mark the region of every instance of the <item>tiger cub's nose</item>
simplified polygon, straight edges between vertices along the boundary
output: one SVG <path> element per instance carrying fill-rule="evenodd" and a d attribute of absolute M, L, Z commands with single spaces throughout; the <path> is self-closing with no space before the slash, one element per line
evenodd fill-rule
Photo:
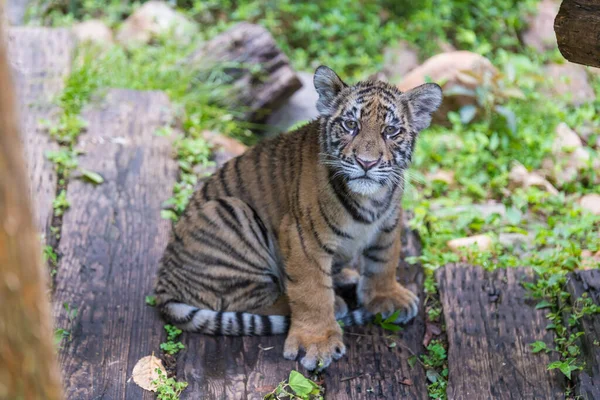
<path fill-rule="evenodd" d="M 358 164 L 366 171 L 367 171 L 375 166 L 379 163 L 380 159 L 374 160 L 365 160 L 355 155 L 355 159 Z"/>

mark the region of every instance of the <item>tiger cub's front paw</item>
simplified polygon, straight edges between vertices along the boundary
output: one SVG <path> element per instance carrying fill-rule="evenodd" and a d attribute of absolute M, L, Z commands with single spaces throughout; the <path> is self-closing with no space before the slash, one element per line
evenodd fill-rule
<path fill-rule="evenodd" d="M 398 324 L 408 322 L 417 315 L 419 306 L 419 297 L 412 292 L 396 282 L 393 282 L 388 285 L 373 287 L 366 287 L 360 288 L 360 298 L 366 309 L 373 314 L 381 313 L 383 318 L 387 318 L 400 309 L 400 312 L 394 323 Z"/>
<path fill-rule="evenodd" d="M 284 347 L 284 356 L 286 359 L 295 360 L 300 349 L 305 350 L 305 354 L 300 363 L 308 370 L 321 370 L 327 368 L 333 360 L 337 360 L 345 354 L 346 350 L 343 340 L 340 326 L 335 322 L 331 327 L 317 332 L 312 326 L 310 329 L 292 326 L 288 334 Z"/>

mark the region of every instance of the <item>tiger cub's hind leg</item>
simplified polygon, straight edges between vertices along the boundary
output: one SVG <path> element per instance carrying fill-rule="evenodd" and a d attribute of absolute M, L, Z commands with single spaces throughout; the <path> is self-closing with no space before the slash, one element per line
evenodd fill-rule
<path fill-rule="evenodd" d="M 240 199 L 226 196 L 197 206 L 192 202 L 176 226 L 161 262 L 155 291 L 159 305 L 168 320 L 171 313 L 178 313 L 172 318 L 178 321 L 191 320 L 197 315 L 209 315 L 197 312 L 211 310 L 215 312 L 240 312 L 257 314 L 260 310 L 271 306 L 284 294 L 281 265 L 274 249 L 273 238 L 254 209 Z M 202 331 L 195 323 L 190 330 Z"/>

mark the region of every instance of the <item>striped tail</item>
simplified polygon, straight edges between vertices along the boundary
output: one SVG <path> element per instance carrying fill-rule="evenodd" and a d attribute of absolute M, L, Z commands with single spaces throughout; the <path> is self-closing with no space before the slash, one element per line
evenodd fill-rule
<path fill-rule="evenodd" d="M 343 327 L 354 326 L 358 326 L 365 325 L 373 321 L 374 315 L 370 313 L 364 308 L 357 308 L 359 309 L 352 310 L 347 313 L 342 317 L 337 319 L 341 322 Z"/>
<path fill-rule="evenodd" d="M 289 328 L 289 317 L 280 315 L 260 315 L 244 312 L 229 312 L 215 311 L 207 309 L 201 309 L 179 302 L 171 301 L 161 305 L 161 312 L 166 320 L 176 326 L 180 329 L 186 331 L 219 336 L 266 336 L 286 333 Z"/>
<path fill-rule="evenodd" d="M 244 312 L 227 312 L 202 309 L 178 302 L 170 301 L 161 306 L 161 312 L 166 320 L 182 330 L 186 331 L 219 336 L 263 336 L 283 334 L 288 331 L 290 323 L 290 317 L 281 315 L 261 315 Z M 337 319 L 346 327 L 365 324 L 370 322 L 374 317 L 363 309 L 356 309 Z"/>

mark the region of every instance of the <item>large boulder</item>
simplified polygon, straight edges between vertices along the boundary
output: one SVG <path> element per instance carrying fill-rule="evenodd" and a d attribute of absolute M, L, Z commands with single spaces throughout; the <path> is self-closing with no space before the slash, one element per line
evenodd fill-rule
<path fill-rule="evenodd" d="M 73 25 L 72 30 L 73 34 L 79 42 L 89 42 L 103 46 L 107 46 L 113 43 L 113 34 L 110 28 L 105 23 L 100 20 L 92 19 Z"/>
<path fill-rule="evenodd" d="M 476 100 L 474 96 L 463 94 L 469 91 L 473 91 L 487 79 L 492 79 L 498 75 L 498 71 L 489 60 L 478 54 L 467 51 L 453 51 L 455 52 L 442 53 L 428 59 L 420 66 L 408 73 L 398 85 L 400 90 L 407 91 L 424 83 L 428 79 L 441 85 L 444 91 L 444 99 L 440 107 L 433 117 L 434 122 L 441 123 L 447 123 L 447 115 L 449 111 L 456 111 L 467 105 L 476 105 Z"/>
<path fill-rule="evenodd" d="M 550 84 L 544 91 L 550 96 L 557 96 L 566 99 L 572 104 L 577 106 L 595 100 L 595 93 L 589 82 L 587 72 L 585 67 L 577 64 L 569 63 L 564 64 L 551 64 L 544 67 L 544 75 Z"/>
<path fill-rule="evenodd" d="M 126 46 L 136 45 L 148 43 L 154 38 L 160 35 L 172 32 L 175 37 L 183 41 L 188 41 L 197 30 L 196 24 L 180 13 L 171 8 L 167 3 L 160 1 L 148 1 L 139 8 L 125 20 L 119 29 L 117 35 L 117 41 Z"/>
<path fill-rule="evenodd" d="M 543 0 L 538 3 L 536 14 L 528 19 L 528 29 L 523 35 L 523 42 L 527 45 L 532 47 L 541 52 L 557 48 L 556 36 L 554 30 L 554 21 L 559 9 L 559 2 L 552 0 Z"/>
<path fill-rule="evenodd" d="M 294 93 L 290 98 L 283 102 L 281 106 L 272 112 L 267 121 L 267 134 L 274 134 L 287 131 L 293 126 L 299 123 L 308 121 L 317 118 L 319 114 L 316 108 L 316 103 L 318 99 L 318 94 L 314 88 L 313 79 L 313 74 L 300 71 L 297 75 L 302 84 L 301 89 Z"/>

